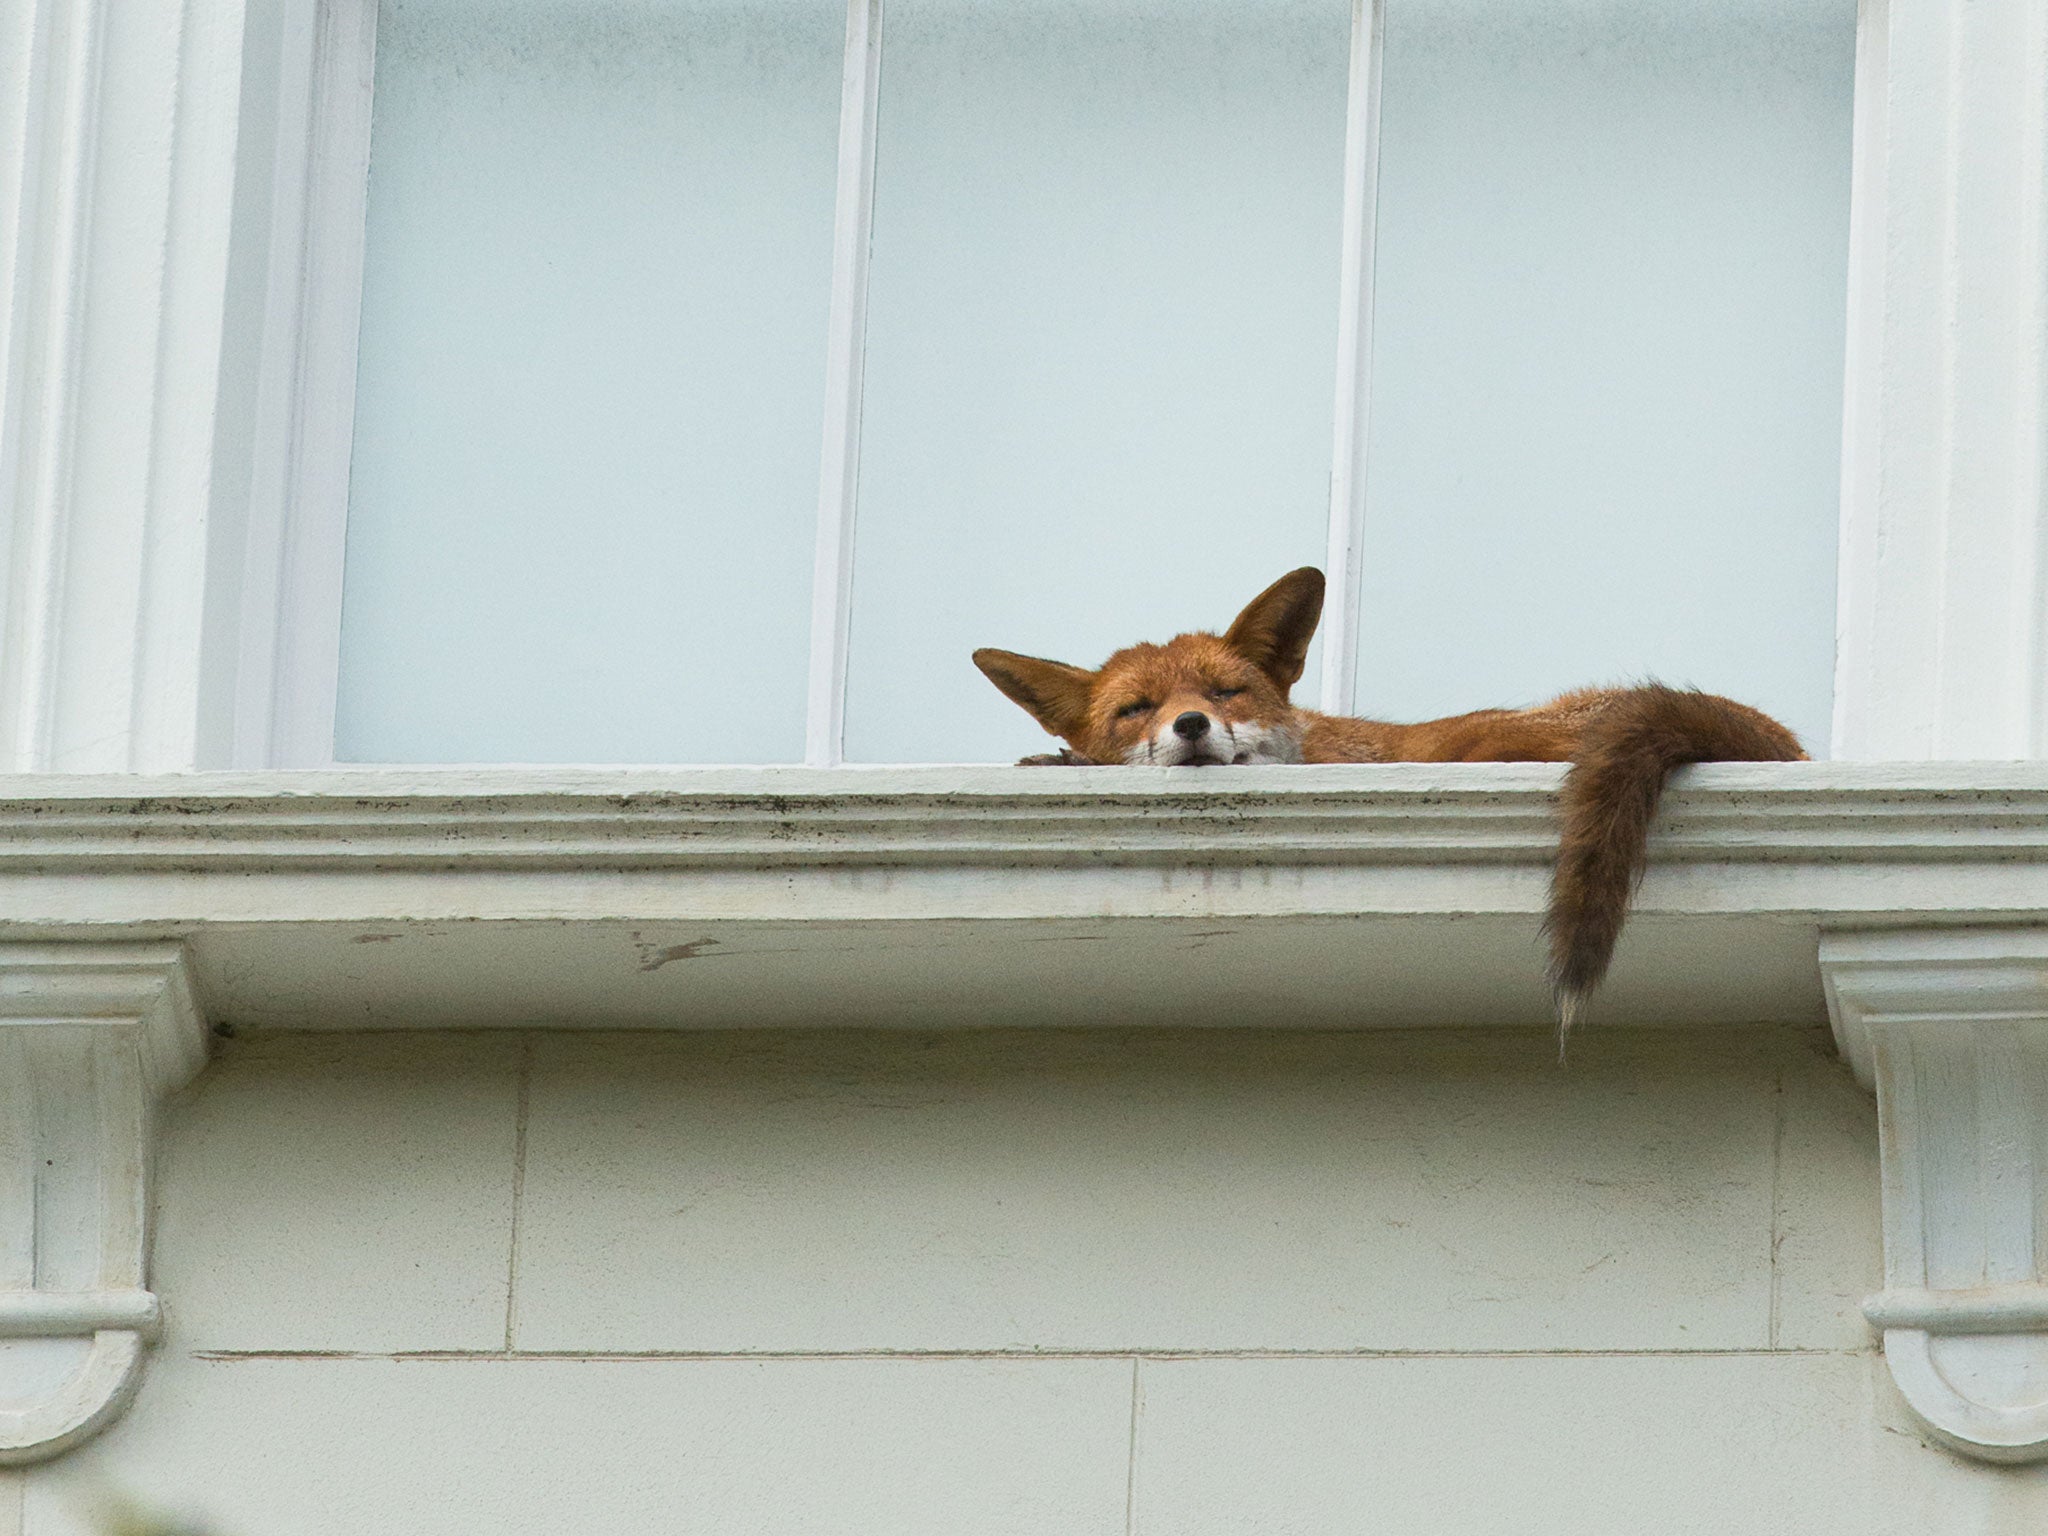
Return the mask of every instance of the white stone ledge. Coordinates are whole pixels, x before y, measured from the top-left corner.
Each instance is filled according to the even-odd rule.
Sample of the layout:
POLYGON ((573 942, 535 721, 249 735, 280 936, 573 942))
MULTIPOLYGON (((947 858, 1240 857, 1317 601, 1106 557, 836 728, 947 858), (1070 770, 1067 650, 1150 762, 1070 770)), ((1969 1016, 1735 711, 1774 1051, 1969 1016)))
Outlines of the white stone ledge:
MULTIPOLYGON (((1234 769, 421 769, 147 777, 16 777, 0 782, 0 938, 183 939, 219 1021, 240 1026, 598 1024, 651 1027, 853 1023, 1246 1022, 1244 999, 1218 993, 1236 977, 1267 976, 1261 1020, 1352 1026, 1546 1021, 1537 933, 1555 840, 1556 765, 1482 764, 1234 769)), ((1815 944, 1823 929, 2028 924, 2048 919, 2048 768, 2040 764, 1706 764, 1676 777, 1653 838, 1651 868, 1596 1022, 1819 1021, 1824 1015, 1815 944)))
MULTIPOLYGON (((8 776, 0 782, 0 867, 60 870, 241 869, 284 863, 322 868, 495 868, 913 867, 1024 861, 1060 867, 1167 863, 1196 857, 1208 864, 1387 862, 1522 863, 1546 859, 1555 841, 1550 811, 1562 768, 1539 764, 1392 764, 1214 770, 967 767, 844 769, 376 769, 169 776, 8 776)), ((1703 764, 1676 777, 1656 837, 1660 862, 1816 859, 1986 861, 2048 848, 2048 771, 2038 764, 1807 764, 1703 764)))

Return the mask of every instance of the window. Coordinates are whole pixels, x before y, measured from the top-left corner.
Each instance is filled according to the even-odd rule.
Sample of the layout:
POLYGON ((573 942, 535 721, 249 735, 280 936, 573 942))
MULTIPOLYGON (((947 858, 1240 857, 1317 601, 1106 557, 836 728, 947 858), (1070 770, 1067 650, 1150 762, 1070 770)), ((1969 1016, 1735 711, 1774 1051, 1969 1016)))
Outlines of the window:
POLYGON ((1749 0, 1709 5, 1580 0, 1531 8, 1504 0, 1388 0, 1358 698, 1362 710, 1402 719, 1536 698, 1564 686, 1653 675, 1743 697, 1790 723, 1817 756, 1827 752, 1832 676, 1856 7, 1831 0, 1749 0))
POLYGON ((842 11, 826 0, 386 0, 379 15, 336 733, 337 755, 356 760, 794 761, 802 756, 808 620, 832 239, 842 11))
POLYGON ((1215 623, 1286 567, 1323 562, 1337 579, 1302 702, 1413 718, 1648 673, 1737 694, 1779 714, 1824 752, 1830 691, 1855 7, 1852 0, 1751 0, 1716 6, 1573 0, 1537 9, 1502 0, 891 0, 606 0, 385 0, 330 36, 375 58, 346 479, 294 510, 347 525, 335 648, 300 647, 334 696, 333 749, 341 761, 1005 761, 1043 740, 967 663, 979 643, 1093 662, 1119 643, 1215 623))

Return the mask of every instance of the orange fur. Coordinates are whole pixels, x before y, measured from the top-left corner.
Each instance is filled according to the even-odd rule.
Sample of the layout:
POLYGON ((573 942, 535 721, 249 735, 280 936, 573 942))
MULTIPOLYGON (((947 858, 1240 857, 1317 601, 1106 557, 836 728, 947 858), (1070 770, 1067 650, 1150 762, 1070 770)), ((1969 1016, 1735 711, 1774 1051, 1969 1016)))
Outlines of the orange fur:
POLYGON ((1120 650, 1095 671, 997 650, 976 650, 973 661, 998 687, 1070 748, 1029 762, 1219 766, 1242 762, 1570 761, 1559 804, 1561 835, 1545 923, 1561 1046, 1585 999, 1606 973, 1645 859, 1649 827, 1668 774, 1683 763, 1719 760, 1791 761, 1805 756, 1792 732, 1761 712, 1719 696, 1657 685, 1573 691, 1527 710, 1492 709, 1411 724, 1327 715, 1294 707, 1288 700, 1320 616, 1324 584, 1320 571, 1304 567, 1283 577, 1252 601, 1222 636, 1200 631, 1120 650))

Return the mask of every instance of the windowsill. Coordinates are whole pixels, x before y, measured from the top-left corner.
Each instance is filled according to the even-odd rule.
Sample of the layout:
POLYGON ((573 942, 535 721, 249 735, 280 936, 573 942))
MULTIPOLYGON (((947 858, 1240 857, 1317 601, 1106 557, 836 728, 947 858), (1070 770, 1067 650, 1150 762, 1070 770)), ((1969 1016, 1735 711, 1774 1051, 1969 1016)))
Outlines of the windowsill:
MULTIPOLYGON (((1318 1026, 1540 1024, 1549 1018, 1536 933, 1552 851, 1555 766, 1485 764, 1195 770, 954 768, 798 769, 372 769, 163 777, 11 777, 0 798, 0 939, 184 939, 209 1016, 238 1028, 577 1025, 688 1027, 788 1024, 1277 1023, 1318 1026)), ((1816 947, 1821 930, 2041 921, 2048 912, 2048 763, 1708 764, 1675 780, 1653 841, 1652 867, 1594 1022, 1823 1021, 1816 947)))

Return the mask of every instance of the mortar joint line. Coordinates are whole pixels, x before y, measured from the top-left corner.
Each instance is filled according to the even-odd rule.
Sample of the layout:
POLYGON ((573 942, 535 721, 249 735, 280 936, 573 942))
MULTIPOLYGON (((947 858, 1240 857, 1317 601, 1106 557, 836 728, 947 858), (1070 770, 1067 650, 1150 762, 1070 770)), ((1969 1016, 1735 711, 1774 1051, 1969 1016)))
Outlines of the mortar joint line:
POLYGON ((1780 1342, 1780 1320, 1782 1287, 1779 1263, 1779 1248, 1784 1239, 1782 1199, 1783 1156, 1786 1125, 1785 1068, 1781 1063, 1776 1071, 1774 1089, 1768 1275, 1767 1347, 1776 1351, 1780 1342))
POLYGON ((397 1350, 200 1348, 190 1358, 223 1362, 251 1360, 475 1362, 689 1362, 712 1363, 905 1361, 942 1363, 994 1360, 1058 1363, 1129 1360, 1135 1362, 1327 1360, 1378 1361, 1484 1359, 1676 1359, 1800 1357, 1860 1357, 1877 1353, 1876 1342, 1860 1347, 1727 1348, 1449 1349, 1207 1349, 1195 1348, 1099 1349, 950 1349, 734 1350, 562 1348, 507 1351, 501 1347, 397 1350))
POLYGON ((1131 1359, 1131 1382, 1127 1464, 1125 1523, 1125 1536, 1135 1536, 1135 1496, 1141 1399, 1140 1373, 1142 1358, 1135 1355, 1131 1359))
POLYGON ((517 1301, 529 1120, 535 1042, 527 1038, 521 1042, 516 1108, 504 1330, 503 1352, 508 1358, 516 1354, 517 1301))

